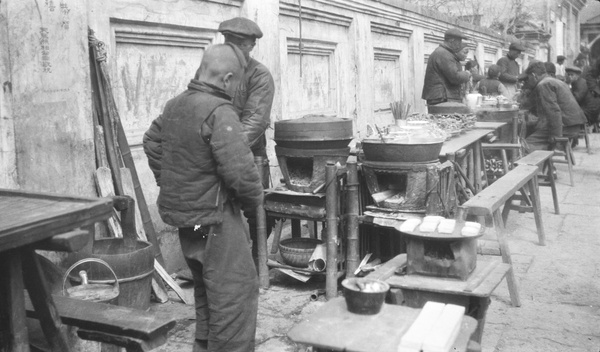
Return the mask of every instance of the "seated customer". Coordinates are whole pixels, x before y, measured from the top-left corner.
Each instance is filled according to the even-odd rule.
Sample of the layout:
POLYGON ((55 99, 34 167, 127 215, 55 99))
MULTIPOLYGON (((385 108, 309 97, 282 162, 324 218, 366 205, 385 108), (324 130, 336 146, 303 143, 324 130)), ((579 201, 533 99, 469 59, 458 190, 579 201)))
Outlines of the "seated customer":
POLYGON ((524 73, 519 76, 520 79, 526 79, 525 87, 532 90, 531 94, 538 119, 532 134, 527 137, 526 141, 529 147, 529 151, 538 150, 553 150, 557 137, 566 137, 574 139, 578 137, 581 127, 586 121, 585 115, 577 103, 567 84, 554 78, 550 77, 547 73, 543 62, 539 61, 532 61, 524 73))
POLYGON ((499 65, 491 65, 488 69, 488 74, 487 78, 485 78, 478 82, 477 86, 475 87, 478 92, 483 95, 495 96, 502 95, 510 99, 508 91, 504 85, 499 81, 500 69, 499 65))
POLYGON ((566 66, 566 72, 571 84, 571 90, 576 100, 583 111, 589 124, 592 125, 597 122, 600 111, 600 100, 594 97, 594 93, 588 86, 586 79, 582 75, 582 70, 576 66, 566 66))

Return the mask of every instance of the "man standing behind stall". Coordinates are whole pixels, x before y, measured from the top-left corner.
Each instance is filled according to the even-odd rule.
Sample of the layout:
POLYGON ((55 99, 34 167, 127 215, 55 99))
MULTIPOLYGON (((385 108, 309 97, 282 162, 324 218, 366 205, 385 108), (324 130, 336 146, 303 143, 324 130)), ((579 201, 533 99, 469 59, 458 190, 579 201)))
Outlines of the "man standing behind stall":
POLYGON ((509 95, 507 98, 512 99, 516 93, 517 89, 518 78, 520 71, 519 64, 515 61, 521 54, 525 50, 524 46, 518 43, 511 43, 507 55, 501 58, 497 62, 497 64, 500 68, 500 74, 499 79, 502 84, 506 87, 509 95))
POLYGON ((526 139, 530 151, 537 150, 551 150, 554 146, 556 138, 561 137, 575 138, 578 136, 581 126, 586 120, 585 116, 566 83, 547 75, 544 63, 540 61, 533 61, 529 65, 525 72, 518 77, 525 80, 525 89, 532 89, 531 97, 535 111, 535 115, 539 118, 532 132, 526 139))
POLYGON ((190 82, 187 90, 167 102, 162 114, 154 121, 144 136, 143 145, 151 169, 160 188, 158 199, 159 214, 164 222, 178 228, 183 255, 193 275, 196 316, 194 352, 207 351, 248 352, 254 350, 258 301, 258 280, 250 249, 250 239, 244 225, 240 209, 254 209, 263 202, 263 190, 255 164, 238 116, 231 102, 231 98, 243 76, 245 64, 243 53, 234 45, 220 44, 207 48, 195 77, 190 82))
MULTIPOLYGON (((233 99, 233 103, 240 117, 244 133, 247 137, 253 155, 263 157, 262 182, 264 188, 269 188, 270 173, 266 150, 266 139, 265 132, 270 124, 270 115, 275 91, 274 80, 268 68, 258 61, 250 57, 250 53, 256 44, 256 40, 262 37, 263 33, 256 23, 246 18, 238 17, 221 22, 217 30, 225 36, 225 43, 230 43, 236 46, 243 52, 248 64, 243 79, 238 88, 233 99)), ((253 257, 257 258, 258 252, 255 211, 244 212, 248 220, 251 238, 253 243, 252 248, 253 257)), ((272 219, 268 219, 267 232, 269 234, 272 226, 272 219)))
POLYGON ((556 78, 563 81, 566 79, 566 75, 565 64, 566 57, 562 55, 558 55, 557 58, 557 62, 555 66, 556 70, 556 78))
POLYGON ((462 84, 467 82, 471 76, 470 71, 463 71, 458 59, 460 50, 463 49, 462 40, 467 38, 459 29, 450 29, 445 32, 444 38, 444 42, 432 52, 428 59, 424 81, 424 85, 422 93, 422 99, 426 100, 428 105, 434 105, 446 102, 462 102, 461 90, 462 84))

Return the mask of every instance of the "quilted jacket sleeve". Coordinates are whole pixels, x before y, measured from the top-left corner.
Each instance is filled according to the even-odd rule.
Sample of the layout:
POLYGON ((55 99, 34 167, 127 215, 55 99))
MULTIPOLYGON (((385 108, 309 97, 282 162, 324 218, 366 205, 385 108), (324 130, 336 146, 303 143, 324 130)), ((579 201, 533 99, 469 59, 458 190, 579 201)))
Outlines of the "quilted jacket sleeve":
POLYGON ((217 163, 217 173, 222 180, 225 186, 242 205, 243 209, 252 209, 263 203, 263 188, 259 178, 258 171, 254 163, 254 159, 243 133, 239 118, 232 107, 226 105, 216 108, 212 117, 214 120, 212 135, 210 142, 213 155, 217 163))
POLYGON ((439 57, 437 60, 437 66, 441 74, 445 77, 446 81, 454 85, 459 85, 466 82, 470 80, 471 74, 467 71, 461 71, 456 60, 450 57, 439 57))
POLYGON ((251 79, 247 88, 247 99, 242 110, 240 120, 243 125, 243 129, 251 148, 258 143, 268 127, 270 123, 270 115, 274 97, 275 88, 272 76, 266 67, 258 66, 254 71, 251 79))
POLYGON ((162 140, 161 136, 162 122, 162 115, 153 121, 149 129, 145 133, 143 137, 143 148, 148 160, 149 166, 153 173, 158 186, 160 186, 161 165, 162 153, 162 140))
POLYGON ((575 81, 571 83, 572 87, 571 90, 577 102, 581 105, 584 101, 585 98, 588 93, 588 87, 586 82, 585 79, 580 78, 575 81))
POLYGON ((558 103, 558 93, 553 85, 547 84, 540 84, 544 82, 539 82, 536 88, 537 104, 537 111, 540 117, 547 120, 549 132, 549 137, 561 137, 563 132, 562 127, 563 123, 562 118, 562 110, 558 103))

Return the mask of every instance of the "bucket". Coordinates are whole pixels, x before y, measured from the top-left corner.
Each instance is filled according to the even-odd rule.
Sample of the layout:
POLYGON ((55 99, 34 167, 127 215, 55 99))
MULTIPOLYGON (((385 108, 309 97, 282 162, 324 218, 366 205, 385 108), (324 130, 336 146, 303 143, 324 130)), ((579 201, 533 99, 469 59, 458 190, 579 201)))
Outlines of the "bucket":
MULTIPOLYGON (((120 289, 120 293, 115 304, 122 306, 145 310, 149 309, 151 294, 151 285, 152 275, 154 271, 154 255, 152 244, 148 242, 139 240, 135 241, 135 247, 131 248, 125 246, 123 238, 107 238, 105 239, 99 239, 94 241, 92 253, 77 253, 76 256, 82 256, 100 259, 109 264, 116 274, 120 289)), ((95 278, 88 283, 105 284, 115 280, 104 272, 97 272, 90 268, 89 277, 95 278)))
POLYGON ((87 301, 113 304, 116 303, 119 293, 119 284, 117 276, 110 266, 105 261, 95 258, 85 258, 74 263, 65 273, 62 280, 62 292, 64 296, 87 301), (70 273, 76 268, 87 262, 91 262, 100 263, 109 270, 112 275, 112 282, 102 283, 89 283, 88 274, 85 270, 81 270, 78 272, 81 284, 67 288, 66 285, 70 273))

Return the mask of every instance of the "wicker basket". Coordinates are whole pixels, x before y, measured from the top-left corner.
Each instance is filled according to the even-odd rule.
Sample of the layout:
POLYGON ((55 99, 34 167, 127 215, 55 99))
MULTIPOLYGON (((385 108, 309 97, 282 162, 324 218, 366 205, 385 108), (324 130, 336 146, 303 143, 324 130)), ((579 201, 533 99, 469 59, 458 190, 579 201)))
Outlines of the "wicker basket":
POLYGON ((297 238, 291 238, 283 240, 279 242, 279 250, 285 264, 296 267, 303 268, 308 267, 308 263, 317 245, 324 243, 321 240, 312 238, 303 238, 299 237, 297 238))

